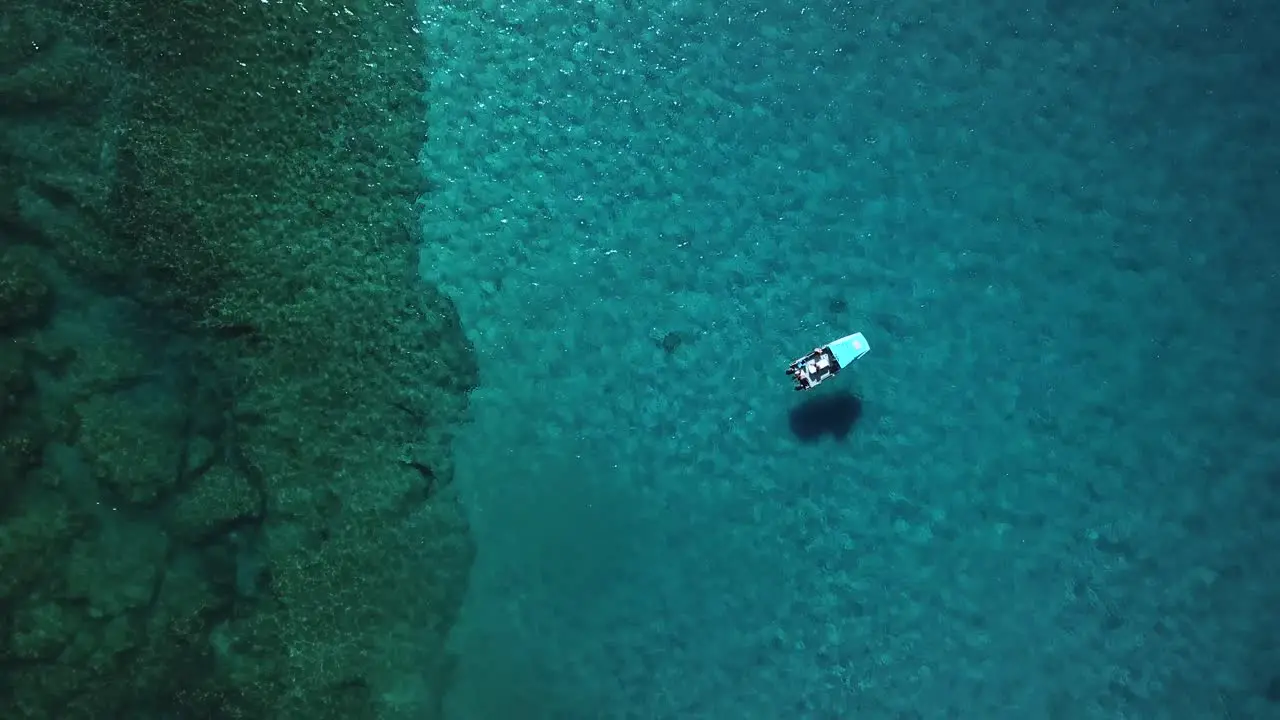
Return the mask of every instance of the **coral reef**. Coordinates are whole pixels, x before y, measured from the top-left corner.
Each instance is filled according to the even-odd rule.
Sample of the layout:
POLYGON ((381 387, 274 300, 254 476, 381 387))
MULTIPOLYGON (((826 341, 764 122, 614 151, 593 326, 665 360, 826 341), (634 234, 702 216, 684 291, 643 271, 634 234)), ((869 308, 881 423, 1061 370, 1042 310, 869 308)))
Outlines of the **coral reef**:
POLYGON ((425 137, 421 59, 412 4, 234 2, 212 11, 206 3, 141 0, 22 2, 0 20, 0 565, 0 702, 9 717, 357 718, 437 716, 449 665, 443 643, 463 597, 474 548, 451 477, 450 441, 474 382, 469 349, 449 301, 417 280, 413 211, 419 188, 415 155, 425 137))

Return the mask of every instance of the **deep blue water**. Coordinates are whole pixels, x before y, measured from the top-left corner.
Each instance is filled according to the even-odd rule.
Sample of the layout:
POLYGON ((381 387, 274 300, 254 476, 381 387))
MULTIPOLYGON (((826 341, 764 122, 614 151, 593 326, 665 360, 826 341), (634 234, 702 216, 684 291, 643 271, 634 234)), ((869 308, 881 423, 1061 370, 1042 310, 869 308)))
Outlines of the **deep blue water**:
POLYGON ((423 170, 436 187, 425 203, 423 273, 453 296, 483 360, 472 425, 457 451, 481 554, 456 646, 462 662, 449 706, 453 718, 924 718, 1280 718, 1280 419, 1275 336, 1280 309, 1280 139, 1276 126, 1280 6, 1262 2, 964 3, 923 1, 887 4, 723 2, 463 3, 423 8, 433 108, 423 170), (874 350, 814 394, 794 394, 781 370, 814 345, 860 329, 874 350), (854 422, 844 437, 797 435, 795 421, 840 424, 854 422))

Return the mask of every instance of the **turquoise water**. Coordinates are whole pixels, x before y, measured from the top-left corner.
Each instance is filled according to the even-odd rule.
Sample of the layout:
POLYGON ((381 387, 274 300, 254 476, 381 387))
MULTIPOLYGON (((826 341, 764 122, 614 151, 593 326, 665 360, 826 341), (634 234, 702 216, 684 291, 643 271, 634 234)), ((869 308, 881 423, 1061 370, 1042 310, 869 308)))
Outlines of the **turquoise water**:
POLYGON ((481 555, 454 645, 460 657, 451 718, 964 718, 1280 718, 1280 553, 1280 382, 1275 379, 1280 144, 1274 126, 1280 11, 1260 3, 1060 3, 1052 0, 1011 5, 929 2, 817 5, 741 2, 457 3, 423 8, 433 107, 423 167, 434 188, 423 206, 423 274, 453 296, 482 360, 471 425, 456 449, 481 555), (854 367, 807 396, 793 393, 782 369, 815 344, 862 330, 874 349, 854 367), (855 421, 845 436, 796 434, 841 414, 855 421))

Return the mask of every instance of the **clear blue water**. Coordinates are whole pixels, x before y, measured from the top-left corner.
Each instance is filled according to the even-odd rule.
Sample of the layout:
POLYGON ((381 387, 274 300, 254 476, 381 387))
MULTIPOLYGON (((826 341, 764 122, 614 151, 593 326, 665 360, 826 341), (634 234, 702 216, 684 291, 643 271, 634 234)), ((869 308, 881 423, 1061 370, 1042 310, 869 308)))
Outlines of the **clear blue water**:
POLYGON ((1275 125, 1280 6, 1258 2, 1063 3, 1052 0, 1008 5, 930 2, 816 5, 750 2, 461 3, 423 8, 433 108, 423 170, 436 186, 424 207, 423 274, 453 296, 482 359, 471 427, 459 444, 459 479, 473 514, 481 556, 455 645, 460 658, 451 718, 924 718, 1280 718, 1280 380, 1275 379, 1280 145, 1275 125), (814 345, 860 329, 874 350, 814 394, 794 394, 781 370, 814 345), (813 402, 858 415, 849 432, 812 438, 796 430, 838 422, 813 402))

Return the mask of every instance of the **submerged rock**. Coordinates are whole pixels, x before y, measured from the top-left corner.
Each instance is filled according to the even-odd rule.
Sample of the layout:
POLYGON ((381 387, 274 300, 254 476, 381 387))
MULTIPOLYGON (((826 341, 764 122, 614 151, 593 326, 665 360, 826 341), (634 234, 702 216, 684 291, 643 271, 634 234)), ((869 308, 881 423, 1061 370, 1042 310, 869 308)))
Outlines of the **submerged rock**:
POLYGON ((470 352, 452 307, 438 292, 415 283, 416 249, 409 239, 423 121, 421 62, 412 5, 239 3, 231 10, 201 3, 124 0, 107 4, 20 0, 0 24, 0 565, 0 668, 0 704, 7 718, 369 718, 385 716, 383 683, 420 677, 425 700, 407 711, 415 718, 437 718, 448 667, 445 640, 462 600, 474 551, 445 450, 467 400, 470 352))

